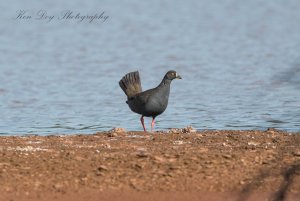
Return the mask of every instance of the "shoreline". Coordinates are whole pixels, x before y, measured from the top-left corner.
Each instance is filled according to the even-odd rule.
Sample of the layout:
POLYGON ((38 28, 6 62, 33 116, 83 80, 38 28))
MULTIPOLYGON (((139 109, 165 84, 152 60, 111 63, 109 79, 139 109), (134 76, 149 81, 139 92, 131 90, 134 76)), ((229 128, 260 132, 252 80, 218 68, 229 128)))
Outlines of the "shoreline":
POLYGON ((172 129, 167 132, 143 133, 145 132, 131 131, 127 132, 122 129, 117 129, 107 132, 99 132, 95 134, 53 135, 40 136, 36 135, 10 136, 0 136, 0 200, 46 200, 55 197, 56 200, 81 200, 87 198, 87 200, 98 200, 99 196, 106 200, 140 200, 141 195, 147 200, 166 200, 173 196, 175 200, 188 200, 196 198, 208 196, 214 200, 222 200, 224 195, 237 200, 244 198, 254 199, 273 196, 287 196, 287 200, 295 200, 300 194, 300 132, 288 132, 271 129, 265 131, 251 130, 244 131, 228 130, 222 131, 216 130, 196 131, 191 128, 183 129, 172 129), (180 192, 184 196, 177 195, 173 192, 180 192))
POLYGON ((36 136, 40 136, 44 137, 49 136, 64 136, 85 135, 94 135, 98 133, 101 134, 105 134, 117 131, 117 132, 134 133, 138 132, 139 133, 143 133, 151 135, 151 134, 155 135, 156 134, 167 134, 178 133, 176 134, 189 133, 191 130, 191 133, 198 132, 196 133, 211 132, 232 132, 230 131, 237 132, 250 132, 254 131, 259 132, 265 132, 270 130, 282 133, 291 134, 300 134, 300 130, 283 129, 279 129, 270 127, 271 128, 251 129, 196 129, 190 126, 186 126, 188 127, 180 128, 167 128, 153 131, 152 133, 149 129, 145 132, 141 129, 142 130, 127 130, 124 128, 119 128, 117 127, 105 130, 95 131, 88 131, 84 133, 84 129, 83 132, 77 132, 79 131, 62 133, 57 132, 49 133, 45 132, 29 133, 20 133, 16 134, 10 133, 0 133, 0 137, 17 137, 36 136))

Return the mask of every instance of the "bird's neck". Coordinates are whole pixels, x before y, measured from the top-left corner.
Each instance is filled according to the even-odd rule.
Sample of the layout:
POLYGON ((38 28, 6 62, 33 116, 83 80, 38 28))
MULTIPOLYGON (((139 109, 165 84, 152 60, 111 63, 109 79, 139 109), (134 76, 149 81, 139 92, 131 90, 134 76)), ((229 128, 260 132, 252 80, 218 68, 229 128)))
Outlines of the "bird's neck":
POLYGON ((159 87, 168 86, 170 86, 172 80, 164 78, 160 84, 159 83, 159 87))

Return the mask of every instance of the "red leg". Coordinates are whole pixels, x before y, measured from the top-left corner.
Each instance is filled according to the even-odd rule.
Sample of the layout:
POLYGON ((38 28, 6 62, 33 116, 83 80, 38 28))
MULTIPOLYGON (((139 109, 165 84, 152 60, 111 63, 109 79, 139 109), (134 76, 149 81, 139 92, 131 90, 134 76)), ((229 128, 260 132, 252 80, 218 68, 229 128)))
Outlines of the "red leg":
POLYGON ((144 130, 146 133, 146 129, 144 123, 144 118, 143 117, 145 116, 141 116, 140 120, 142 124, 144 130))
POLYGON ((151 131, 152 133, 155 125, 155 118, 152 118, 151 127, 151 131))

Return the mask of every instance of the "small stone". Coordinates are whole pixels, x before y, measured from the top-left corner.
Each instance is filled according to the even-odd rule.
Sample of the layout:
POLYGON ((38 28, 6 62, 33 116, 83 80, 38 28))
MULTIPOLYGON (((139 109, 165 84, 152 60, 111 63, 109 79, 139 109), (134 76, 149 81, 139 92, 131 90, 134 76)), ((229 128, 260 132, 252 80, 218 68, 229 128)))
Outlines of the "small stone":
POLYGON ((154 156, 154 160, 158 162, 164 162, 165 160, 165 158, 158 156, 154 156))
POLYGON ((102 165, 101 165, 97 168, 97 171, 102 171, 100 172, 104 171, 107 171, 108 169, 106 166, 102 165))
POLYGON ((107 143, 101 145, 102 147, 110 149, 111 147, 111 145, 107 143))
POLYGON ((232 157, 232 156, 228 154, 223 154, 222 156, 227 159, 233 158, 232 157))
POLYGON ((109 133, 126 133, 126 130, 123 128, 114 128, 110 130, 109 129, 109 133))
POLYGON ((243 165, 247 165, 247 161, 246 163, 245 159, 241 159, 241 161, 243 165))
POLYGON ((222 146, 227 147, 229 147, 229 145, 224 142, 223 141, 222 146))
POLYGON ((34 184, 35 189, 38 189, 42 184, 42 183, 38 181, 37 180, 34 184))
POLYGON ((199 153, 204 153, 208 152, 208 148, 199 148, 199 153))
POLYGON ((205 175, 204 178, 207 179, 212 179, 215 178, 211 175, 205 175))
POLYGON ((247 143, 249 146, 256 146, 260 144, 258 142, 250 141, 247 143))
POLYGON ((293 152, 293 155, 296 156, 300 156, 300 150, 297 150, 293 152))
POLYGON ((131 187, 133 187, 133 188, 138 190, 139 186, 139 185, 136 179, 131 179, 130 182, 131 187))
POLYGON ((119 135, 115 132, 111 133, 108 133, 107 136, 110 137, 117 137, 119 135))
POLYGON ((142 165, 138 164, 134 164, 133 167, 135 170, 140 170, 144 167, 142 165))
POLYGON ((182 133, 195 133, 196 132, 196 128, 195 130, 192 126, 187 126, 187 127, 182 129, 182 133))
POLYGON ((264 160, 263 159, 262 164, 270 164, 270 161, 266 160, 264 160))
POLYGON ((139 152, 135 155, 138 157, 143 158, 148 157, 148 153, 142 151, 140 152, 139 152))
POLYGON ((277 130, 274 128, 268 128, 267 131, 270 132, 275 132, 277 130))
POLYGON ((276 133, 276 129, 272 128, 268 128, 267 131, 269 133, 272 135, 274 135, 276 133))
POLYGON ((184 144, 184 142, 179 140, 175 141, 174 140, 173 144, 180 145, 184 144))
POLYGON ((256 156, 255 155, 254 161, 257 163, 261 163, 261 161, 260 157, 256 156))
POLYGON ((147 152, 145 148, 138 148, 137 151, 136 156, 141 158, 148 157, 149 154, 147 152))
POLYGON ((102 172, 97 170, 95 174, 97 175, 95 176, 103 176, 105 174, 102 172))
POLYGON ((182 130, 177 128, 171 128, 173 129, 169 129, 168 132, 168 133, 175 134, 182 133, 182 130))

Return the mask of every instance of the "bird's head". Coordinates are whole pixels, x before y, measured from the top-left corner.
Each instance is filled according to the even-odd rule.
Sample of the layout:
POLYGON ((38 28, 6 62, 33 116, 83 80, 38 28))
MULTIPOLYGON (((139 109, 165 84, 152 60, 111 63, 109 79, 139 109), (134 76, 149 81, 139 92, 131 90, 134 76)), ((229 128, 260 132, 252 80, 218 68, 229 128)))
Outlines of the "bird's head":
POLYGON ((176 79, 182 79, 180 75, 175 71, 173 70, 171 70, 167 72, 164 78, 167 79, 171 80, 176 79))

